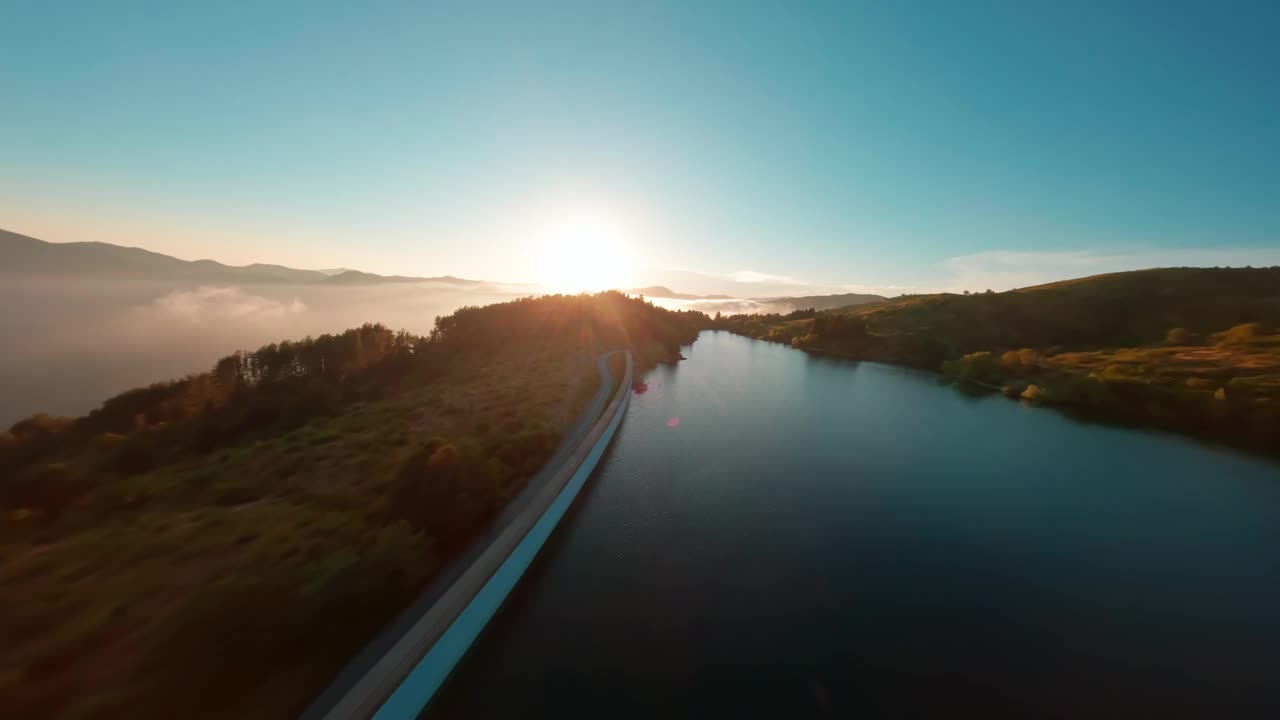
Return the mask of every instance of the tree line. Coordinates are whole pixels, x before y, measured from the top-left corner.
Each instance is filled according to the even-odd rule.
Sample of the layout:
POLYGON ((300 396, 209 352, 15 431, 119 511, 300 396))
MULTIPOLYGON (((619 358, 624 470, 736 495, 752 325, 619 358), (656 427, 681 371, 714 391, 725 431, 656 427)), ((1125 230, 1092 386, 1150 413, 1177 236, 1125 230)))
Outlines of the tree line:
POLYGON ((334 414, 350 403, 379 399, 405 382, 426 383, 475 354, 492 352, 505 345, 537 342, 570 351, 623 348, 632 350, 641 362, 666 358, 680 345, 694 341, 699 330, 710 326, 711 318, 697 311, 673 311, 613 291, 590 295, 560 295, 525 298, 483 307, 466 307, 435 319, 433 330, 424 337, 373 322, 339 333, 269 344, 252 351, 236 351, 216 361, 210 370, 120 393, 79 419, 38 414, 13 424, 0 438, 0 468, 16 478, 24 466, 54 458, 96 438, 119 435, 117 470, 126 473, 144 471, 180 451, 205 451, 230 444, 252 434, 285 429, 321 415, 334 414))

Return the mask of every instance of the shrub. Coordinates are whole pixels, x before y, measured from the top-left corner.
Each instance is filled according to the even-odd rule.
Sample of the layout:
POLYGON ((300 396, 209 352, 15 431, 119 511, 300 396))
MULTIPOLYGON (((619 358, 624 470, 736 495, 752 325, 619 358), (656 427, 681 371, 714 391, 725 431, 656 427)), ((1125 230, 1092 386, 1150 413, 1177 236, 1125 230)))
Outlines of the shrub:
POLYGON ((1235 326, 1223 333, 1219 342, 1220 345, 1243 345, 1251 343, 1262 334, 1262 324, 1254 322, 1240 324, 1235 326))
POLYGON ((121 475, 126 476, 144 473, 154 468, 157 464, 154 452, 150 445, 144 438, 134 437, 128 442, 120 446, 114 457, 112 465, 114 470, 121 475))
POLYGON ((15 423, 10 427, 9 432, 19 440, 23 440, 35 437, 46 437, 60 433, 67 429, 74 422, 73 418, 54 416, 43 413, 38 413, 15 423))
POLYGON ((456 470, 460 463, 460 454, 456 446, 449 444, 444 444, 431 453, 427 462, 427 468, 433 473, 443 474, 452 472, 456 470))
POLYGON ((28 477, 0 486, 0 502, 12 508, 30 508, 50 516, 55 516, 74 503, 83 493, 85 486, 83 480, 74 477, 69 466, 64 463, 47 463, 38 467, 28 477))
POLYGON ((998 380, 1000 376, 1000 364, 990 352, 982 351, 963 356, 957 360, 945 362, 942 367, 944 374, 963 380, 992 381, 998 380))
POLYGON ((1027 371, 1036 368, 1039 363, 1041 356, 1039 352, 1030 348, 1024 348, 1019 350, 1011 350, 1002 354, 1000 360, 1000 364, 1006 369, 1013 371, 1027 371))
POLYGON ((1014 381, 1003 387, 1001 391, 1006 397, 1015 398, 1020 397, 1030 384, 1024 381, 1014 381))
POLYGON ((127 440, 126 436, 117 433, 107 432, 99 435, 95 438, 94 443, 99 449, 106 450, 115 450, 121 447, 127 440))
POLYGON ((1171 346, 1183 346, 1191 344, 1194 340, 1192 334, 1187 329, 1179 327, 1170 329, 1166 335, 1165 340, 1165 344, 1171 346))
POLYGON ((1101 374, 1102 378, 1108 380, 1127 380, 1131 377, 1128 371, 1128 367, 1122 364, 1112 363, 1105 366, 1101 374))

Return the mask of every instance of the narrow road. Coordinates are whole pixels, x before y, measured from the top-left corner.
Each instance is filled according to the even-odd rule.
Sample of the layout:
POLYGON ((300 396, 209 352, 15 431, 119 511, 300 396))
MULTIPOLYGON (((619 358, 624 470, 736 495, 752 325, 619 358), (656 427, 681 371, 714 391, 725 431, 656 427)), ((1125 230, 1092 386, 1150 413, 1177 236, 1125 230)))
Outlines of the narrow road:
POLYGON ((605 409, 616 381, 608 367, 608 358, 620 350, 602 354, 596 362, 600 383, 590 402, 542 469, 526 485, 469 551, 448 566, 416 602, 348 664, 335 680, 303 713, 303 720, 370 718, 414 718, 505 598, 586 480, 624 413, 632 371, 630 354, 619 391, 605 409))

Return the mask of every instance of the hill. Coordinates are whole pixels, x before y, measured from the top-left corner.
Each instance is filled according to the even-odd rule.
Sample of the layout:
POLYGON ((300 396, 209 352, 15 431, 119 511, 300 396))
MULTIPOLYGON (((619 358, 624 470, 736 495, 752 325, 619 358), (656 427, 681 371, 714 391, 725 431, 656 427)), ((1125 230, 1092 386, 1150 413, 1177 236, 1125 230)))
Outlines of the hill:
POLYGON ((385 276, 351 270, 333 271, 302 270, 278 265, 262 264, 232 266, 209 260, 188 261, 143 249, 96 242, 52 243, 0 229, 0 276, 35 278, 73 277, 127 280, 146 279, 189 283, 246 285, 259 284, 371 284, 417 282, 439 282, 468 285, 480 284, 480 281, 466 280, 450 276, 428 277, 385 276))
POLYGON ((887 299, 883 296, 871 294, 845 293, 842 294, 801 296, 797 297, 749 298, 754 302, 759 303, 762 307, 762 312, 786 312, 798 309, 830 310, 882 302, 887 299))
POLYGON ((821 313, 759 316, 740 315, 718 320, 718 328, 823 353, 903 364, 944 372, 949 377, 986 384, 1013 395, 1074 408, 1106 418, 1158 425, 1272 452, 1280 443, 1280 268, 1166 268, 1095 276, 998 293, 905 296, 881 303, 821 313))
POLYGON ((353 270, 346 270, 327 277, 322 282, 333 285, 368 285, 390 283, 443 283, 455 285, 481 285, 483 281, 468 280, 450 276, 426 277, 404 276, 385 276, 353 270))
POLYGON ((1244 322, 1280 323, 1280 268, 1168 268, 1099 275, 992 294, 962 295, 948 294, 902 297, 881 305, 855 311, 873 329, 927 335, 953 352, 964 353, 993 348, 1062 346, 1068 348, 1138 345, 1161 341, 1170 328, 1181 327, 1200 334, 1216 332, 1244 322))
POLYGON ((422 337, 376 325, 226 355, 210 371, 122 393, 80 419, 33 415, 0 435, 0 604, 7 609, 0 617, 0 694, 10 717, 165 717, 179 706, 186 717, 294 718, 346 662, 477 536, 546 460, 595 387, 594 358, 603 349, 629 348, 642 368, 672 358, 710 321, 701 314, 669 311, 615 292, 590 296, 554 296, 458 310, 422 337))

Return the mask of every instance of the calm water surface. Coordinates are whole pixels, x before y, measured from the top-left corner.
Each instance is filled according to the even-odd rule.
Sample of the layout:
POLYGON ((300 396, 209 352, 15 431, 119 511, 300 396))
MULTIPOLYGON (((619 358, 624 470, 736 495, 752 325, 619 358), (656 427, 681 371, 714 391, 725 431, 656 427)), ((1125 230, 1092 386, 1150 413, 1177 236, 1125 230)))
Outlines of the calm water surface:
POLYGON ((828 359, 722 333, 704 333, 680 364, 651 372, 648 392, 635 397, 610 453, 555 537, 426 714, 431 717, 901 717, 919 709, 950 717, 970 708, 1058 717, 1138 715, 1280 717, 1280 466, 1164 434, 1087 424, 996 396, 969 398, 922 372, 828 359))

